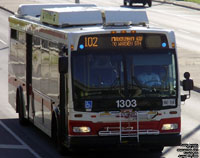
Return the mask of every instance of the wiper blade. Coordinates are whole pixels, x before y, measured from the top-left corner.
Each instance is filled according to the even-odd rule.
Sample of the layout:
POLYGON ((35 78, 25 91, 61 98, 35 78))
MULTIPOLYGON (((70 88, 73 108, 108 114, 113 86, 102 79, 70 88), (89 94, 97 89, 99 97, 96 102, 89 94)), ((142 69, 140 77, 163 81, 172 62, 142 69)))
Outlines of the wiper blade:
POLYGON ((121 84, 121 80, 120 77, 117 77, 113 82, 111 85, 111 89, 118 88, 119 85, 120 90, 122 88, 121 84))
POLYGON ((120 77, 117 77, 113 82, 111 85, 110 89, 113 90, 119 90, 119 94, 123 97, 124 97, 124 94, 122 94, 122 90, 121 79, 120 77))

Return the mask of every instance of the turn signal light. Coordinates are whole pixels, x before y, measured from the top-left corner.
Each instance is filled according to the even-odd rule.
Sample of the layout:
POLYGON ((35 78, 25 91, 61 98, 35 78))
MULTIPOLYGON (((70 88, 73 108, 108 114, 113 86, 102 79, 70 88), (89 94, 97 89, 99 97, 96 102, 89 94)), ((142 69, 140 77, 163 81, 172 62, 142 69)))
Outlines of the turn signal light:
POLYGON ((172 48, 175 48, 175 43, 172 43, 172 48))
POLYGON ((133 33, 133 34, 137 32, 134 30, 132 30, 131 33, 133 33))
POLYGON ((116 34, 118 32, 114 31, 111 31, 111 34, 116 34))
POLYGON ((71 45, 71 49, 73 52, 74 48, 74 45, 71 45))
POLYGON ((127 33, 126 30, 122 30, 121 33, 127 33))

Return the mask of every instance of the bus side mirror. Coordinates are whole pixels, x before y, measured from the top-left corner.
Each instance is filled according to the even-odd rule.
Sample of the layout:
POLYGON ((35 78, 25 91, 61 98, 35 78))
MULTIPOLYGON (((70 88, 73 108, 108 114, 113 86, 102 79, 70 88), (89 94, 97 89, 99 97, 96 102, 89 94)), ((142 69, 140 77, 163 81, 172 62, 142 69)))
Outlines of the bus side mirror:
POLYGON ((68 57, 64 56, 60 56, 59 59, 59 73, 60 73, 64 74, 68 72, 68 57))
POLYGON ((190 78, 190 73, 189 72, 185 72, 184 75, 185 81, 184 79, 182 84, 183 88, 184 91, 189 91, 189 94, 187 95, 182 95, 181 97, 181 101, 185 101, 185 100, 190 98, 190 91, 193 90, 194 86, 193 80, 191 79, 190 78))
POLYGON ((189 72, 185 72, 184 74, 185 80, 183 80, 183 89, 184 91, 188 91, 193 90, 194 86, 193 81, 194 80, 190 79, 190 73, 189 72))

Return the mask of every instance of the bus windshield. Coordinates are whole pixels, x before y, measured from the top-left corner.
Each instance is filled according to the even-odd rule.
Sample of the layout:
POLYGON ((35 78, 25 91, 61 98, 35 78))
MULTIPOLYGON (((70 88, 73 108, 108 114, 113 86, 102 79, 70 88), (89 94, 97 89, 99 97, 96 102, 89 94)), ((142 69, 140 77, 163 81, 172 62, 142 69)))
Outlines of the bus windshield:
POLYGON ((89 51, 80 53, 78 52, 72 52, 72 74, 73 92, 74 106, 75 110, 83 111, 87 110, 94 111, 117 110, 116 101, 120 99, 129 100, 133 99, 137 101, 137 108, 144 109, 158 109, 167 108, 169 106, 176 106, 177 84, 175 56, 174 50, 167 49, 163 50, 148 50, 132 51, 128 52, 103 50, 99 51, 89 51), (164 98, 170 98, 174 105, 168 105, 163 103, 164 98), (90 106, 86 106, 89 102, 90 106))

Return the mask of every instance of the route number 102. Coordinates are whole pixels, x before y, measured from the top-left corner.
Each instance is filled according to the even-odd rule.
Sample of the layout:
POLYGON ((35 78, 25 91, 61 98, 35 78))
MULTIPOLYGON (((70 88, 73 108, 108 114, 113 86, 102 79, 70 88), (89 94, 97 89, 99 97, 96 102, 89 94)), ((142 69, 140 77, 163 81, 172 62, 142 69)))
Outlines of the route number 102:
POLYGON ((85 47, 98 47, 98 37, 85 37, 85 47))
POLYGON ((121 99, 123 100, 118 100, 116 101, 117 105, 117 108, 131 108, 132 107, 133 108, 137 106, 137 103, 135 99, 129 100, 130 99, 125 100, 121 99))

